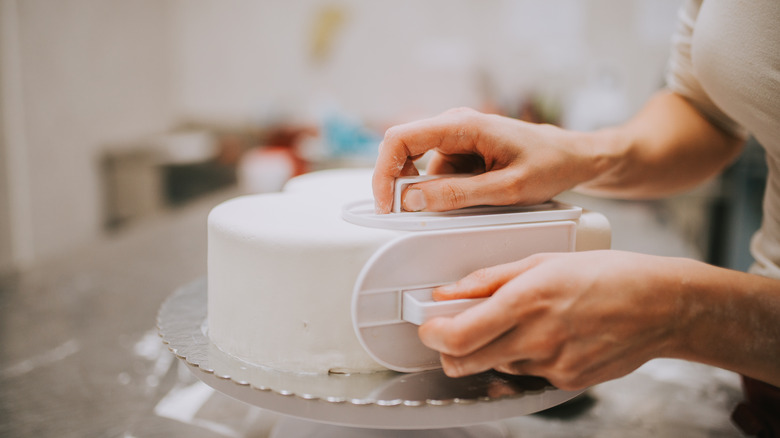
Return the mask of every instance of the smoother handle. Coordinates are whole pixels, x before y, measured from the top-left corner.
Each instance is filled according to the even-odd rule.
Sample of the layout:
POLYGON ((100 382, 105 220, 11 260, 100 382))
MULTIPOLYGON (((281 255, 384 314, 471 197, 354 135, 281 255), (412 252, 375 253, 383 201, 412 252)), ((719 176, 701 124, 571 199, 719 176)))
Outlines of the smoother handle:
POLYGON ((441 301, 433 301, 432 294, 433 288, 426 288, 407 291, 403 292, 402 319, 416 325, 421 325, 431 319, 437 317, 449 317, 454 316, 469 308, 486 300, 487 298, 464 299, 441 301))

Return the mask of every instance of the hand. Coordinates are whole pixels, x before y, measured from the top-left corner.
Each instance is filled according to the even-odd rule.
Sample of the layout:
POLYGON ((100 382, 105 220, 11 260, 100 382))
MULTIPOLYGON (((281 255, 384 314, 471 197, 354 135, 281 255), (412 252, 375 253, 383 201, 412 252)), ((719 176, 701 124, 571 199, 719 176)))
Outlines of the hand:
POLYGON ((475 173, 479 175, 467 178, 447 178, 415 184, 409 190, 420 189, 413 196, 403 197, 404 209, 411 211, 442 211, 477 205, 539 204, 546 201, 561 192, 591 178, 597 169, 590 161, 590 152, 586 143, 575 141, 576 135, 553 126, 532 124, 501 116, 484 114, 468 109, 454 109, 432 118, 393 127, 388 130, 380 147, 373 180, 373 187, 377 213, 388 213, 392 210, 394 179, 400 176, 417 175, 413 162, 430 150, 435 151, 427 168, 428 174, 475 173))
POLYGON ((538 254, 516 262, 480 270, 452 285, 434 290, 435 300, 492 296, 488 300, 452 318, 436 318, 421 326, 418 334, 425 345, 440 352, 445 374, 455 377, 478 373, 492 368, 502 372, 545 377, 554 385, 562 389, 579 389, 628 374, 648 360, 668 353, 679 325, 682 299, 674 279, 683 278, 693 261, 614 251, 538 254))

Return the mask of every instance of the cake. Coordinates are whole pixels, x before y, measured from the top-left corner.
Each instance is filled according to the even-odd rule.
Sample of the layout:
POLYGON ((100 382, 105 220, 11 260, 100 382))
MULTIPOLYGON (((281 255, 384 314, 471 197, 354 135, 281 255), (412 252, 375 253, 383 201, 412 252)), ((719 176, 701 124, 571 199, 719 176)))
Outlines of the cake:
POLYGON ((279 370, 306 373, 351 372, 369 372, 384 368, 371 359, 358 342, 351 323, 350 304, 355 281, 365 261, 382 245, 397 236, 398 232, 354 225, 341 220, 341 206, 347 199, 370 199, 371 170, 325 171, 302 176, 281 193, 244 196, 224 202, 211 211, 208 222, 208 334, 213 343, 223 351, 247 362, 279 370))
MULTIPOLYGON (((352 323, 351 303, 356 281, 364 265, 380 247, 410 232, 360 226, 342 220, 342 206, 349 202, 371 199, 371 170, 367 169, 317 171, 292 179, 280 193, 243 196, 224 202, 213 209, 208 219, 208 334, 213 344, 224 352, 251 364, 285 372, 322 374, 329 373, 364 373, 386 369, 371 358, 359 342, 352 323)), ((577 228, 577 250, 604 247, 605 228, 608 246, 609 226, 597 217, 583 215, 577 228)))

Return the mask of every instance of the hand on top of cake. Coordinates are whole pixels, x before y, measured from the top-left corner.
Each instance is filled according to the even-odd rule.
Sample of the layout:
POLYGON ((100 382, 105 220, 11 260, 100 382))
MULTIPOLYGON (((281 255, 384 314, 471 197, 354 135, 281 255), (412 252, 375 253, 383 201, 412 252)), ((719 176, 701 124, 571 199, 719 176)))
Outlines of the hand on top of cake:
POLYGON ((593 176, 583 172, 591 167, 583 165, 588 156, 578 148, 569 148, 568 132, 553 126, 532 124, 501 116, 484 114, 468 109, 454 109, 432 118, 396 126, 388 130, 380 147, 372 184, 377 213, 383 214, 392 211, 394 181, 396 177, 418 175, 413 162, 429 151, 433 153, 426 169, 428 174, 477 173, 474 177, 456 179, 446 178, 418 183, 411 186, 402 201, 406 211, 443 211, 478 205, 539 204, 593 176))

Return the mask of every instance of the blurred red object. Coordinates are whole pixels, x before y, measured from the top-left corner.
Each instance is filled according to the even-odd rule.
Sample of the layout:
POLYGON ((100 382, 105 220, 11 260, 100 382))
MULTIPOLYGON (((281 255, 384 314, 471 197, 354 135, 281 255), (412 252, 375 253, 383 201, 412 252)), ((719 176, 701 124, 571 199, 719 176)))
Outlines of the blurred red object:
POLYGON ((242 190, 248 193, 263 193, 280 191, 289 179, 306 172, 306 163, 295 155, 293 148, 284 146, 270 146, 266 147, 259 147, 246 152, 241 159, 238 166, 238 180, 242 190))

